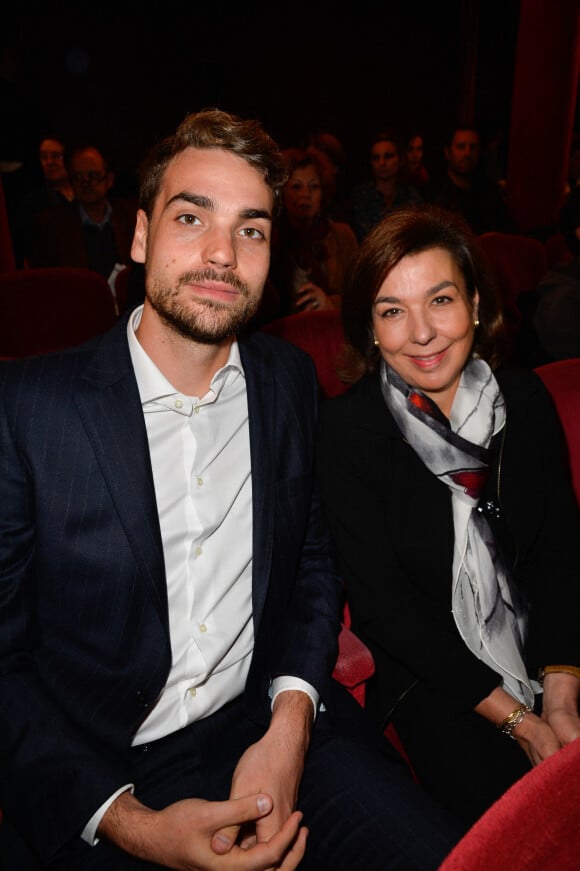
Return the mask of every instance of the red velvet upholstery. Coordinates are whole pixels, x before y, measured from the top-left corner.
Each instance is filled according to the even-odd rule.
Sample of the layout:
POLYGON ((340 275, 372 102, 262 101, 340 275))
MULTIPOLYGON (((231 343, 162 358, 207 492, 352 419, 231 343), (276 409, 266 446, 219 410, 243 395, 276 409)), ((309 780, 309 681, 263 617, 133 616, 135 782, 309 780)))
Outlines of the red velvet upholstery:
POLYGON ((91 270, 65 267, 23 269, 0 273, 0 357, 20 357, 38 354, 77 345, 112 326, 116 320, 114 301, 109 285, 105 277, 91 270))
POLYGON ((580 738, 538 765, 506 791, 470 829, 440 866, 439 871, 543 871, 577 871, 580 867, 580 738))
POLYGON ((337 358, 344 344, 344 336, 339 312, 335 310, 313 310, 309 309, 271 322, 262 327, 263 331, 283 338, 302 348, 313 358, 322 392, 325 397, 337 395, 346 389, 346 385, 339 379, 336 369, 337 358))
POLYGON ((572 262, 573 257, 572 253, 568 247, 563 233, 558 232, 553 234, 546 240, 545 244, 547 256, 548 268, 560 263, 572 262))
POLYGON ((569 449, 570 461, 575 491, 580 504, 580 357, 552 362, 538 367, 535 370, 542 379, 554 399, 565 433, 569 449))
POLYGON ((522 235, 497 232, 488 232, 479 236, 479 241, 496 275, 500 289, 507 301, 515 302, 520 294, 534 289, 547 270, 548 265, 546 247, 542 242, 537 239, 522 235))
POLYGON ((0 172, 0 272, 4 272, 14 270, 16 266, 11 232, 9 224, 2 174, 0 172))
POLYGON ((350 629, 350 611, 347 603, 344 608, 342 629, 339 638, 339 652, 333 675, 335 679, 348 689, 363 708, 365 700, 366 681, 374 674, 375 667, 373 658, 368 648, 350 629))

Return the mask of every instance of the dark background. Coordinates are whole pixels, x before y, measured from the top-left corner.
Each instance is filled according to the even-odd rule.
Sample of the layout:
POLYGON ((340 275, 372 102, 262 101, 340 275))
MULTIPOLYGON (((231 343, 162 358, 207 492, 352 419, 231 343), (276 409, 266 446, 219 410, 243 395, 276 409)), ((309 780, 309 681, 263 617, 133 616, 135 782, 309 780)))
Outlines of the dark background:
POLYGON ((328 129, 339 137, 347 150, 352 178, 367 175, 368 138, 375 129, 420 130, 425 137, 428 163, 438 164, 446 128, 463 113, 465 90, 473 68, 473 113, 486 138, 501 129, 507 142, 520 0, 453 0, 423 3, 350 1, 340 10, 336 2, 294 2, 287 4, 248 2, 155 2, 151 12, 141 2, 115 3, 45 3, 4 11, 0 41, 2 49, 0 125, 0 159, 35 160, 40 137, 50 130, 59 133, 69 144, 88 139, 107 151, 121 179, 129 181, 145 151, 154 141, 172 131, 186 113, 211 105, 260 119, 281 145, 293 144, 311 129, 328 129))

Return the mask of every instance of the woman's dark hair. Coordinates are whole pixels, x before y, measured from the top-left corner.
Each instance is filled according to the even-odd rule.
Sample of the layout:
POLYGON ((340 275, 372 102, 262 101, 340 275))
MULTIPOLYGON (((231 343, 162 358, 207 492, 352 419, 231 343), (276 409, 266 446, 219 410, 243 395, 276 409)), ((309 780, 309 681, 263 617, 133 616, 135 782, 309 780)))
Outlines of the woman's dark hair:
POLYGON ((140 205, 150 219, 166 169, 173 158, 188 148, 221 148, 240 156, 261 173, 266 183, 273 190, 275 211, 279 210, 280 192, 288 177, 288 168, 278 146, 257 121, 244 119, 216 108, 209 108, 186 116, 175 133, 152 148, 140 166, 140 205))
POLYGON ((508 351, 507 334, 499 295, 476 236, 458 214, 434 206, 422 204, 393 212, 376 225, 364 239, 349 272, 343 289, 341 315, 346 341, 346 346, 341 365, 341 376, 345 381, 352 382, 377 368, 380 360, 379 350, 375 347, 372 320, 373 304, 379 289, 392 269, 405 257, 435 248, 441 248, 449 252, 464 277, 468 297, 472 300, 477 289, 479 295, 478 320, 473 351, 495 368, 503 362, 508 351))

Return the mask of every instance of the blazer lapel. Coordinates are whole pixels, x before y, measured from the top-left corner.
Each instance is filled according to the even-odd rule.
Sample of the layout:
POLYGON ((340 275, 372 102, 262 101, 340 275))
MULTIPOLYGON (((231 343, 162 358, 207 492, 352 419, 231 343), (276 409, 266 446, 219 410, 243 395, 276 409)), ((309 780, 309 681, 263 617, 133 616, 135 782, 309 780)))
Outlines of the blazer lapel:
POLYGON ((168 625, 167 600, 162 545, 146 429, 138 389, 131 362, 126 334, 127 318, 123 318, 112 330, 101 338, 82 376, 82 383, 77 399, 77 405, 116 509, 143 575, 158 606, 165 625, 168 625))
POLYGON ((249 415, 249 431, 252 477, 253 529, 253 603, 254 623, 256 630, 262 615, 267 591, 273 544, 274 499, 275 474, 272 447, 275 443, 275 387, 272 373, 274 364, 261 349, 250 343, 240 340, 240 352, 246 378, 249 415))

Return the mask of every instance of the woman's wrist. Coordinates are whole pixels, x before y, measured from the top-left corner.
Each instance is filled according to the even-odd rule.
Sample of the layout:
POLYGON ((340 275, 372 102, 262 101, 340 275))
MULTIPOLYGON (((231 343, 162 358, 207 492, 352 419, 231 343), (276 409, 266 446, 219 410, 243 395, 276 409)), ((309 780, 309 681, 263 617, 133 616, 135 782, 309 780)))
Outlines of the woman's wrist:
POLYGON ((579 679, 580 679, 580 667, 572 665, 557 665, 548 665, 539 669, 538 676, 538 681, 542 687, 543 685, 545 676, 548 674, 559 673, 565 673, 570 674, 579 679))
POLYGON ((533 709, 529 706, 524 704, 518 704, 505 718, 496 724, 496 728, 514 740, 515 740, 514 730, 519 726, 528 714, 533 713, 533 709))

